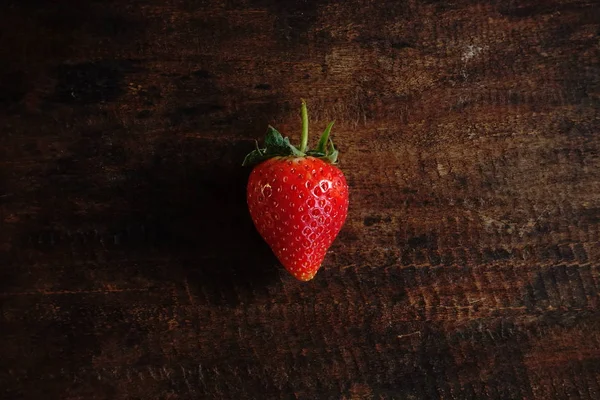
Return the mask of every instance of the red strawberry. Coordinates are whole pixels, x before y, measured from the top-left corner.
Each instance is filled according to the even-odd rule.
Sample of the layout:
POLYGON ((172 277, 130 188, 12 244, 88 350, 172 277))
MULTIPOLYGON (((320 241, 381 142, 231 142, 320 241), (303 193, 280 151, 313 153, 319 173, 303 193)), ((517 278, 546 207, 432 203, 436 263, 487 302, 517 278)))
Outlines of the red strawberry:
POLYGON ((342 171, 333 165, 337 160, 337 151, 328 137, 333 123, 329 124, 322 136, 316 150, 307 151, 308 133, 308 119, 305 101, 302 101, 302 117, 303 123, 302 144, 299 150, 290 144, 288 138, 284 138, 274 128, 269 127, 264 149, 258 149, 249 154, 244 161, 244 165, 258 164, 250 174, 247 190, 247 200, 251 216, 258 231, 268 244, 284 267, 296 278, 303 281, 312 279, 320 267, 328 249, 339 232, 347 217, 348 203, 348 187, 342 171))

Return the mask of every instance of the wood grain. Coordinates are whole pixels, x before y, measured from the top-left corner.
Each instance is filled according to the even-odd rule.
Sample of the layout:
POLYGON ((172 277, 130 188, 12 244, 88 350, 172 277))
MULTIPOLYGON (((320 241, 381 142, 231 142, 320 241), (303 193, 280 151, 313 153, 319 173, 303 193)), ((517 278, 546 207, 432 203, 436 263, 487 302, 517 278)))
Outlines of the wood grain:
POLYGON ((600 5, 588 0, 517 1, 386 1, 159 0, 51 2, 7 0, 0 5, 0 397, 7 399, 253 399, 257 398, 344 399, 596 399, 600 397, 600 137, 600 5), (300 137, 299 98, 308 99, 313 135, 335 118, 334 136, 351 190, 350 217, 313 282, 301 283, 287 275, 255 231, 245 205, 246 170, 239 164, 270 124, 292 137, 300 137))

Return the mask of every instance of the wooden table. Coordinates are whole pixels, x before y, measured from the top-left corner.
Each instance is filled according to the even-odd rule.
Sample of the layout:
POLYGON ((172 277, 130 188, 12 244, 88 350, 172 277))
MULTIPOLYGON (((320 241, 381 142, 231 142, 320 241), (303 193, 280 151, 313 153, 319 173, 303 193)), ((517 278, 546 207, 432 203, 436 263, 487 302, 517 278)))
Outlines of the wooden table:
POLYGON ((600 398, 600 114, 600 4, 592 0, 460 1, 148 0, 51 2, 7 0, 0 7, 0 399, 596 399, 600 398), (283 271, 252 225, 244 200, 248 172, 240 163, 271 124, 298 141, 300 98, 308 100, 313 137, 335 118, 334 136, 351 190, 349 218, 313 282, 300 283, 283 271))

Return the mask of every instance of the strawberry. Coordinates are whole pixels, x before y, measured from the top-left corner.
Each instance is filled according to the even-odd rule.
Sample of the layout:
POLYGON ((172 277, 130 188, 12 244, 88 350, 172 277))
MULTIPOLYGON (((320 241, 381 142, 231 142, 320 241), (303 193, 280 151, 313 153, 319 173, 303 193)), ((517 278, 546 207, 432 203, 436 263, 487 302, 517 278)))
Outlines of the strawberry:
POLYGON ((329 137, 333 122, 327 126, 315 150, 308 150, 308 120, 306 103, 302 100, 302 137, 300 149, 295 147, 275 129, 269 125, 264 148, 258 148, 246 156, 243 165, 256 165, 250 175, 247 187, 247 201, 251 217, 257 230, 271 248, 278 259, 288 271, 296 278, 303 281, 311 280, 319 269, 329 248, 345 222, 348 209, 348 187, 342 171, 335 166, 338 153, 329 137))

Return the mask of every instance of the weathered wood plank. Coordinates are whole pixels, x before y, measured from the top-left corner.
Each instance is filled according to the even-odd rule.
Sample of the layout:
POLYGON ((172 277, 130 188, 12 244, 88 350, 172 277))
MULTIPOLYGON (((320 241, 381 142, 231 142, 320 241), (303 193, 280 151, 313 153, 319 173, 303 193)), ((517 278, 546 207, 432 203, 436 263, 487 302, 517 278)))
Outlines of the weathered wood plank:
POLYGON ((253 398, 535 399, 600 397, 600 316, 600 141, 598 137, 600 8, 595 1, 352 1, 188 0, 81 1, 67 4, 9 0, 0 5, 0 343, 0 398, 120 399, 253 398), (303 285, 287 275, 253 228, 244 203, 247 173, 239 164, 270 123, 294 138, 299 132, 299 98, 309 101, 313 134, 335 118, 334 136, 351 190, 349 218, 315 280, 303 285))

